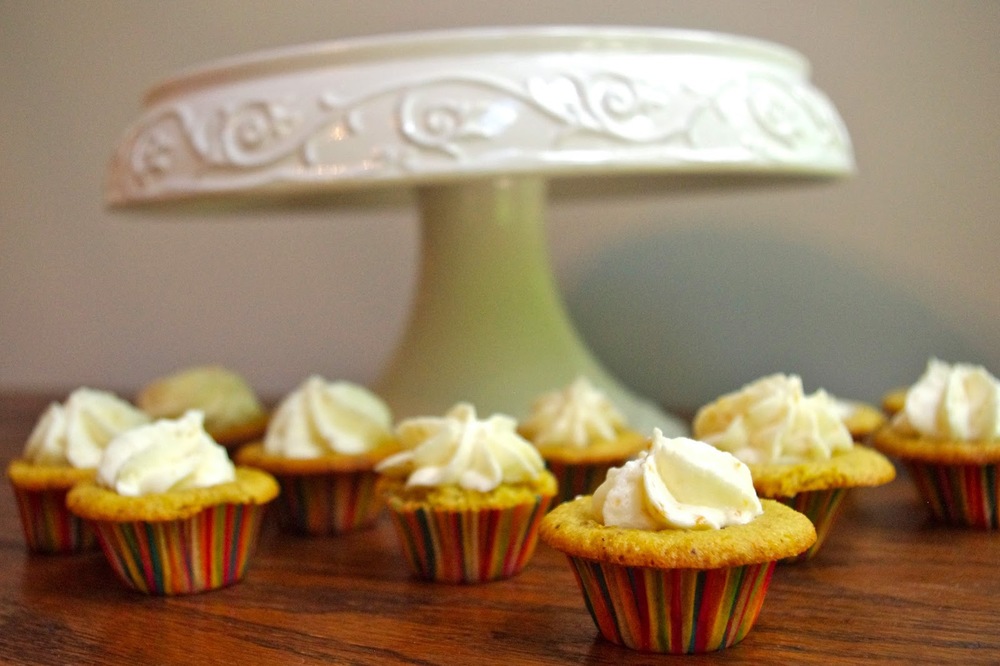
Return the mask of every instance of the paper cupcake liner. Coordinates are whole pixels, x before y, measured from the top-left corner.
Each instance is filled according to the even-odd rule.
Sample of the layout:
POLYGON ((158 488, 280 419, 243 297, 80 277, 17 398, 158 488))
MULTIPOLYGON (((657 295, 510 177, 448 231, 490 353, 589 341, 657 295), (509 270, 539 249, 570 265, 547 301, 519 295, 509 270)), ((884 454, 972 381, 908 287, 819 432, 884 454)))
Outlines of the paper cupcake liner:
POLYGON ((108 562, 121 580, 134 589, 151 595, 176 595, 196 593, 228 586, 241 580, 256 546, 260 526, 265 506, 253 504, 230 504, 210 507, 187 519, 168 521, 141 521, 131 522, 91 521, 108 562))
POLYGON ((590 495, 604 481, 608 471, 614 464, 570 464, 548 461, 546 464, 550 472, 556 477, 558 484, 558 491, 554 504, 569 501, 580 495, 590 495))
POLYGON ((824 490, 802 492, 792 497, 780 497, 774 498, 793 509, 807 516, 812 522, 816 530, 817 538, 811 547, 799 555, 781 560, 786 563, 799 562, 808 560, 815 556, 828 535, 843 505, 843 500, 850 488, 832 488, 824 490))
POLYGON ((27 548, 32 552, 57 554, 79 552, 95 548, 97 544, 96 536, 91 528, 83 521, 71 513, 66 506, 67 489, 31 490, 15 487, 14 493, 18 507, 27 548))
POLYGON ((378 476, 373 472, 360 472, 277 476, 282 490, 277 502, 278 516, 281 525, 286 529, 312 535, 335 534, 362 528, 374 523, 384 505, 384 500, 376 490, 378 476))
POLYGON ((906 466, 920 494, 933 518, 951 525, 984 529, 1000 529, 1000 464, 970 465, 940 465, 906 460, 906 466))
POLYGON ((583 595, 586 606, 599 632, 608 640, 635 650, 676 654, 687 654, 714 651, 733 645, 743 639, 754 625, 763 603, 775 563, 771 562, 711 570, 663 569, 625 566, 567 556, 583 595))
POLYGON ((483 509, 456 511, 421 507, 413 510, 395 509, 390 511, 405 556, 416 577, 427 580, 452 583, 477 583, 511 577, 520 571, 531 557, 537 544, 538 528, 552 501, 552 497, 539 497, 536 502, 502 509, 483 509))

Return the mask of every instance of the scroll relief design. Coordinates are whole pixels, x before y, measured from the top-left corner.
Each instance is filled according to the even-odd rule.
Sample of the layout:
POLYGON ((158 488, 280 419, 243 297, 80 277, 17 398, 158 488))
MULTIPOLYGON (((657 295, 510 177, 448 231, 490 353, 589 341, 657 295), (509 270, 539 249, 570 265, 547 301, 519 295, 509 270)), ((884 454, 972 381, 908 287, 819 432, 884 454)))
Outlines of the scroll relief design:
POLYGON ((275 182, 304 182, 348 178, 378 178, 458 168, 498 167, 519 159, 537 159, 539 164, 570 164, 592 152, 614 150, 615 160, 635 155, 654 156, 658 164, 748 160, 754 163, 799 162, 843 154, 847 143, 846 133, 820 97, 810 89, 765 76, 735 78, 712 85, 636 79, 610 72, 584 76, 568 74, 530 76, 520 82, 470 75, 440 77, 387 87, 345 99, 328 90, 307 99, 296 97, 239 101, 207 113, 179 103, 154 114, 124 145, 133 192, 233 189, 275 182))

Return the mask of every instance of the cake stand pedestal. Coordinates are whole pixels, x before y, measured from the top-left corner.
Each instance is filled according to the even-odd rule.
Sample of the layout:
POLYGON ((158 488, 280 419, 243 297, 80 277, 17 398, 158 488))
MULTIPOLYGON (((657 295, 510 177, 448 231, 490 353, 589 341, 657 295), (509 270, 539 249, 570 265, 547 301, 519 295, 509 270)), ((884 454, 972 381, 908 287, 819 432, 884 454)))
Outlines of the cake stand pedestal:
POLYGON ((661 427, 668 435, 685 433, 684 424, 612 377, 590 353, 575 330, 560 299, 547 257, 544 222, 550 182, 599 183, 638 183, 655 189, 841 176, 853 170, 851 144, 839 116, 824 95, 810 85, 808 64, 798 53, 774 44, 716 33, 616 27, 540 27, 403 34, 310 45, 224 60, 181 73, 154 86, 145 97, 143 114, 123 137, 109 168, 106 197, 113 206, 199 202, 221 197, 230 203, 292 205, 299 197, 321 197, 333 207, 351 201, 405 200, 400 193, 415 193, 421 214, 422 246, 417 296, 408 327, 376 389, 399 417, 441 413, 460 399, 471 402, 483 413, 505 412, 521 419, 538 393, 561 387, 583 374, 606 392, 638 429, 661 427))

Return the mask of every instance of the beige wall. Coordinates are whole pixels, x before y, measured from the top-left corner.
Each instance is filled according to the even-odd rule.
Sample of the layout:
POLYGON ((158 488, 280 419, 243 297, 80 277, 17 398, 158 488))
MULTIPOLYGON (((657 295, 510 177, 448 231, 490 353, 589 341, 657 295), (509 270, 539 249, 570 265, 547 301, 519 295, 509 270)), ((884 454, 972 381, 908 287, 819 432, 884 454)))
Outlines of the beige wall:
POLYGON ((136 117, 143 89, 171 72, 211 59, 266 48, 361 34, 480 25, 556 23, 644 25, 718 30, 774 40, 800 50, 813 64, 813 81, 834 100, 852 133, 860 172, 849 182, 749 192, 659 193, 633 199, 553 200, 548 227, 554 271, 580 332, 613 372, 639 392, 684 410, 768 371, 800 372, 810 389, 821 385, 840 395, 870 399, 917 376, 928 356, 981 363, 1000 374, 1000 292, 998 288, 1000 147, 1000 2, 805 2, 794 0, 712 2, 588 1, 319 2, 254 0, 149 2, 0 1, 0 118, 0 387, 63 390, 84 384, 129 391, 153 376, 193 362, 218 361, 246 373, 266 395, 280 394, 312 372, 370 383, 378 376, 402 329, 414 287, 419 233, 415 210, 314 209, 181 216, 104 210, 100 196, 104 167, 120 133, 136 117))

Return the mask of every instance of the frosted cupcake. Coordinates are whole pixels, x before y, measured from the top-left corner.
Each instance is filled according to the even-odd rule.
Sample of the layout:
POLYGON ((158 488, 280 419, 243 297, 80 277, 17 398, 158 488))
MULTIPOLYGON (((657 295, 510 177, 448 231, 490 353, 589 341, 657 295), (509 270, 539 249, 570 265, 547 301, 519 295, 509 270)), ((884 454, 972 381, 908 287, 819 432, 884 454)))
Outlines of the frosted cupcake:
POLYGON ((906 392, 904 406, 887 425, 874 434, 873 443, 881 451, 900 460, 909 471, 923 500, 934 518, 950 524, 980 528, 1000 529, 1000 382, 983 367, 967 364, 950 364, 931 358, 922 377, 906 392))
POLYGON ((405 556, 415 576, 428 580, 453 583, 475 583, 511 577, 520 571, 535 551, 538 526, 557 492, 557 482, 534 447, 516 433, 516 420, 499 414, 480 421, 472 404, 458 403, 443 417, 423 417, 404 420, 396 429, 403 450, 380 463, 376 469, 384 475, 381 484, 405 556))
POLYGON ((268 414, 251 385, 238 373, 218 365, 206 365, 187 368, 157 379, 144 386, 136 396, 136 404, 153 418, 176 418, 191 410, 199 410, 205 414, 205 429, 215 441, 229 448, 260 438, 267 424, 268 414))
POLYGON ((648 438, 627 427, 625 418, 606 396, 581 376, 564 389, 543 394, 534 401, 530 414, 518 428, 519 433, 536 446, 560 486, 556 503, 584 494, 591 494, 603 480, 609 468, 619 465, 636 455, 648 445, 648 438))
POLYGON ((778 502, 757 499, 748 467, 731 455, 702 442, 686 438, 666 438, 655 429, 650 448, 638 458, 610 471, 593 496, 583 496, 554 508, 543 520, 540 533, 544 543, 566 554, 588 610, 600 633, 608 640, 636 650, 680 654, 706 652, 725 648, 742 640, 754 625, 762 606, 776 561, 803 553, 817 539, 813 524, 804 516, 778 502))
POLYGON ((112 569, 127 586, 147 594, 171 595, 195 593, 231 585, 242 579, 254 551, 264 508, 280 492, 276 481, 264 471, 234 467, 225 449, 211 439, 204 429, 202 413, 193 410, 176 420, 163 419, 125 432, 110 442, 101 459, 95 479, 75 485, 66 497, 68 509, 91 526, 112 569))
POLYGON ((236 453, 238 463, 267 470, 279 479, 282 491, 278 504, 280 520, 286 529, 313 535, 341 533, 373 524, 384 506, 384 500, 376 490, 378 476, 374 470, 376 464, 399 449, 394 433, 391 412, 382 400, 363 387, 347 382, 329 382, 318 376, 312 376, 286 397, 275 410, 263 441, 245 446, 236 453))
POLYGON ((51 403, 43 413, 29 436, 21 457, 9 463, 7 473, 14 490, 27 546, 33 552, 58 553, 73 552, 94 547, 96 543, 93 533, 65 508, 65 495, 74 484, 93 478, 103 450, 114 437, 125 430, 148 422, 148 416, 112 393, 83 387, 72 392, 63 403, 51 403))
POLYGON ((775 374, 760 379, 701 408, 696 415, 693 424, 693 436, 733 454, 749 466, 758 496, 780 501, 805 514, 814 522, 818 536, 816 543, 798 559, 808 559, 815 555, 828 535, 847 492, 852 488, 883 485, 895 478, 895 468, 887 458, 871 448, 854 442, 833 399, 822 389, 806 396, 799 376, 775 374))

